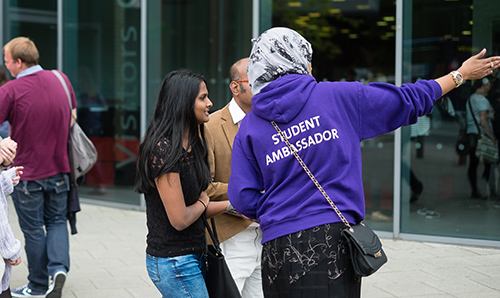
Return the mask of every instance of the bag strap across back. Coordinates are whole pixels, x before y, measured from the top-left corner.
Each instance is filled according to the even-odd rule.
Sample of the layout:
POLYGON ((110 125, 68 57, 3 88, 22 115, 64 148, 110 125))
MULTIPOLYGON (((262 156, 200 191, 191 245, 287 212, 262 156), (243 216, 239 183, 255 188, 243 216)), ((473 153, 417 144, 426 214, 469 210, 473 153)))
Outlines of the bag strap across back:
POLYGON ((329 196, 320 184, 304 162, 301 158, 296 151, 295 147, 292 146, 286 137, 277 124, 272 120, 271 123, 277 131, 292 153, 304 170, 315 185, 331 206, 342 221, 351 231, 353 229, 347 220, 342 214, 338 208, 333 202, 329 196))
POLYGON ((71 112, 73 108, 72 106, 71 99, 70 95, 69 90, 66 83, 60 73, 56 70, 52 70, 52 73, 58 78, 62 85, 64 89, 68 99, 70 110, 71 112))
POLYGON ((471 112, 471 115, 478 130, 478 135, 481 135, 481 130, 478 124, 477 119, 476 119, 472 108, 471 101, 469 98, 468 102, 469 108, 471 112))
POLYGON ((71 120, 73 116, 72 112, 73 108, 72 105, 71 98, 68 87, 64 79, 61 75, 57 70, 52 70, 52 72, 59 80, 64 89, 68 99, 70 110, 70 123, 71 125, 71 120))

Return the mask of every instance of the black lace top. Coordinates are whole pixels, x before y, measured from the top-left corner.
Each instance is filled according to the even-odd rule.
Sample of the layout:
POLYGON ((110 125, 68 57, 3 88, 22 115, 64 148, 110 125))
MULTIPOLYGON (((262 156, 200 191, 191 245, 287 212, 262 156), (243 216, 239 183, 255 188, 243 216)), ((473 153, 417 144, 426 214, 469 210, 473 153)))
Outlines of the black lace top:
MULTIPOLYGON (((147 239, 147 247, 146 252, 151 255, 157 257, 170 257, 191 254, 199 254, 205 251, 205 237, 203 221, 201 217, 190 226, 182 231, 178 231, 171 225, 157 189, 156 188, 149 193, 145 194, 148 232, 147 239)), ((187 206, 196 203, 202 190, 195 172, 194 160, 194 156, 192 152, 187 152, 187 155, 182 157, 178 164, 174 166, 171 172, 176 172, 180 174, 180 179, 185 202, 187 206)), ((156 178, 165 158, 171 149, 170 142, 165 138, 158 143, 151 158, 152 162, 152 170, 156 178)))

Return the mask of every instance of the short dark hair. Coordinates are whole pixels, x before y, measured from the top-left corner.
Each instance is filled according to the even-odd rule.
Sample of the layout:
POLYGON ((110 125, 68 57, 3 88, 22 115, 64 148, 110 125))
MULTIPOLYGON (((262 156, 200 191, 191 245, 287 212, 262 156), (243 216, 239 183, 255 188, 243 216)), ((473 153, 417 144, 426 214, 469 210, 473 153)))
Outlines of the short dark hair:
POLYGON ((471 89, 472 93, 475 93, 477 89, 481 88, 484 85, 489 83, 490 81, 487 77, 483 77, 485 78, 475 80, 473 84, 471 89))
POLYGON ((229 75, 230 77, 230 81, 236 81, 242 79, 239 72, 239 66, 245 58, 243 58, 237 61, 231 66, 229 75))

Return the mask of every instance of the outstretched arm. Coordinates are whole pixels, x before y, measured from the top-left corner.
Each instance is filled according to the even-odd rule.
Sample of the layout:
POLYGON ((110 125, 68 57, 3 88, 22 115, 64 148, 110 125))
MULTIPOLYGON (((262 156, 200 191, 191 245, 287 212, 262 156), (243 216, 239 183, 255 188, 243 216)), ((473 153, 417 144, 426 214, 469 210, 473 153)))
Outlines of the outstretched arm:
MULTIPOLYGON (((464 81, 468 80, 472 80, 479 79, 491 74, 493 70, 500 67, 500 56, 496 56, 482 59, 486 53, 486 49, 483 49, 482 51, 466 60, 457 70, 463 77, 464 81)), ((453 79, 452 75, 448 74, 434 80, 441 86, 442 92, 442 96, 454 89, 456 85, 453 79)))

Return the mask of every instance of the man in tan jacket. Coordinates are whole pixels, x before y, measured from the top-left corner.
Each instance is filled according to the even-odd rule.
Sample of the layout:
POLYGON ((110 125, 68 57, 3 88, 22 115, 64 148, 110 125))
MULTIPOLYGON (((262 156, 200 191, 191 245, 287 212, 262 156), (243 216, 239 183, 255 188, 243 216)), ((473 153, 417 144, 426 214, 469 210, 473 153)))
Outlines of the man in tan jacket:
MULTIPOLYGON (((223 108, 210 115, 210 121, 205 124, 205 132, 208 148, 208 158, 213 183, 206 189, 210 199, 216 201, 228 199, 227 188, 231 172, 231 157, 234 138, 238 130, 240 121, 251 110, 252 104, 251 100, 252 96, 248 83, 246 71, 248 63, 248 57, 236 62, 230 69, 230 82, 229 86, 233 96, 232 100, 223 108)), ((215 217, 216 229, 226 261, 243 298, 256 297, 263 297, 261 278, 261 268, 262 232, 257 223, 237 214, 224 213, 215 217)))

